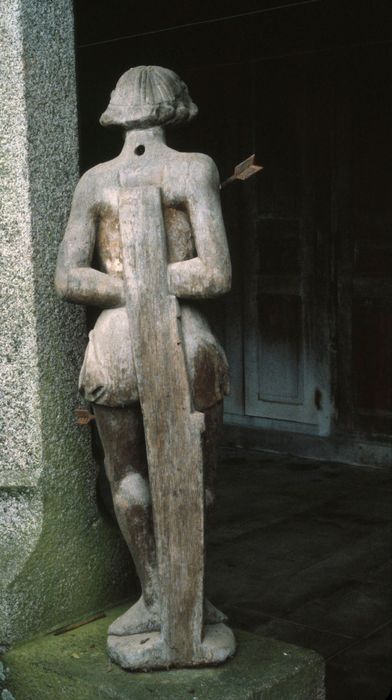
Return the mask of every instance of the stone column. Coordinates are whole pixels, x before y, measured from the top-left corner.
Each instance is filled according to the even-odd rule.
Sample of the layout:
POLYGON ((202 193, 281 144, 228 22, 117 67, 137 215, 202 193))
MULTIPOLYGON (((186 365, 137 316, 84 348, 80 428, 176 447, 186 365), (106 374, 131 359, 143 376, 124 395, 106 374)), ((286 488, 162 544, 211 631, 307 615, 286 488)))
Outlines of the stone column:
POLYGON ((0 21, 0 53, 1 59, 0 92, 0 287, 1 291, 0 342, 0 385, 1 397, 0 456, 0 643, 7 643, 47 631, 101 609, 131 593, 129 557, 114 525, 96 507, 96 472, 91 454, 89 429, 76 427, 73 412, 78 403, 77 380, 86 341, 84 312, 57 299, 52 284, 59 241, 69 210, 71 195, 78 177, 77 128, 72 0, 3 0, 0 21))

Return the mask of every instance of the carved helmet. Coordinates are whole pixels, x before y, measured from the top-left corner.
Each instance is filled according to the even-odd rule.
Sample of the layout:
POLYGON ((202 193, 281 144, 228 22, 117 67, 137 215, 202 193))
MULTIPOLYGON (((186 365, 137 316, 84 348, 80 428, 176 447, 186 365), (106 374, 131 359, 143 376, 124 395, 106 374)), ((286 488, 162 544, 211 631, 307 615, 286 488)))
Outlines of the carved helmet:
POLYGON ((198 109, 192 101, 185 83, 171 70, 156 66, 141 66, 131 68, 120 77, 114 90, 111 94, 110 103, 100 119, 101 126, 118 126, 128 130, 134 128, 143 128, 187 122, 197 115, 198 109))

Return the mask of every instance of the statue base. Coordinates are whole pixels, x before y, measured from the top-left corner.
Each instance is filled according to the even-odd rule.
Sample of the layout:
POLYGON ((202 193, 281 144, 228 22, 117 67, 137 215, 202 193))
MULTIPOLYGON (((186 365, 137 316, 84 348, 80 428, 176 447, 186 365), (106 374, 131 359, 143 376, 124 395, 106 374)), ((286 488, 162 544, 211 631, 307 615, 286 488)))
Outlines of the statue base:
POLYGON ((129 608, 128 604, 107 612, 104 618, 57 636, 50 634, 44 635, 12 649, 4 655, 3 660, 6 677, 0 688, 8 689, 17 700, 51 700, 58 697, 67 700, 93 700, 101 699, 131 700, 180 700, 196 698, 202 700, 254 700, 258 698, 265 700, 324 700, 324 661, 316 652, 271 639, 243 632, 236 632, 237 650, 235 656, 224 664, 213 667, 182 669, 149 672, 127 671, 109 660, 106 649, 107 631, 109 624, 129 608))
POLYGON ((125 669, 134 670, 148 670, 168 668, 213 665, 221 664, 234 655, 236 647, 235 639, 233 633, 225 624, 205 625, 202 644, 195 653, 191 662, 186 662, 170 650, 163 640, 159 632, 137 634, 126 636, 119 636, 109 635, 107 645, 108 652, 111 659, 125 669))

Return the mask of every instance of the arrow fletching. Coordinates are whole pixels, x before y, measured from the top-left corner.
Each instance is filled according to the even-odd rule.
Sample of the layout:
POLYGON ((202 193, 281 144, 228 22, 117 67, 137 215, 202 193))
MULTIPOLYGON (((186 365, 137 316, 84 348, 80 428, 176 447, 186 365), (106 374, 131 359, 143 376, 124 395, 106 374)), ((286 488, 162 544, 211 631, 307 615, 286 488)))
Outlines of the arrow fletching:
POLYGON ((221 184, 221 189, 230 183, 236 180, 244 181, 255 174, 263 169, 263 167, 255 163, 255 154, 253 154, 239 164, 235 166, 233 175, 231 176, 221 184))
POLYGON ((75 408, 75 413, 76 421, 78 425, 86 425, 91 421, 95 420, 95 416, 88 411, 88 409, 80 408, 76 409, 75 408))

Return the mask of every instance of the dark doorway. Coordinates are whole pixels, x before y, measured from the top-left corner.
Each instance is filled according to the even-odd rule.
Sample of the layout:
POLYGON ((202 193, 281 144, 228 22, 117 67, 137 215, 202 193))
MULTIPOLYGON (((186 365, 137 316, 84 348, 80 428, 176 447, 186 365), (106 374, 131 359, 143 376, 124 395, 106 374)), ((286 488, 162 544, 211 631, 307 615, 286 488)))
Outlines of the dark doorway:
POLYGON ((207 152, 216 161, 223 180, 235 164, 254 152, 265 170, 252 181, 226 189, 222 196, 234 270, 233 290, 225 301, 210 304, 209 313, 223 340, 232 370, 232 394, 226 404, 226 419, 232 444, 257 445, 346 461, 383 464, 389 462, 392 430, 391 366, 392 290, 389 273, 392 251, 389 233, 392 209, 389 193, 391 101, 389 94, 391 55, 391 10, 386 3, 355 3, 355 11, 346 4, 317 0, 282 2, 248 0, 244 2, 151 4, 135 7, 116 0, 109 5, 96 1, 93 18, 85 2, 75 1, 82 170, 114 156, 120 149, 120 136, 102 130, 97 121, 120 74, 133 64, 160 64, 173 69, 188 83, 201 114, 189 128, 169 133, 170 145, 183 150, 207 152))

